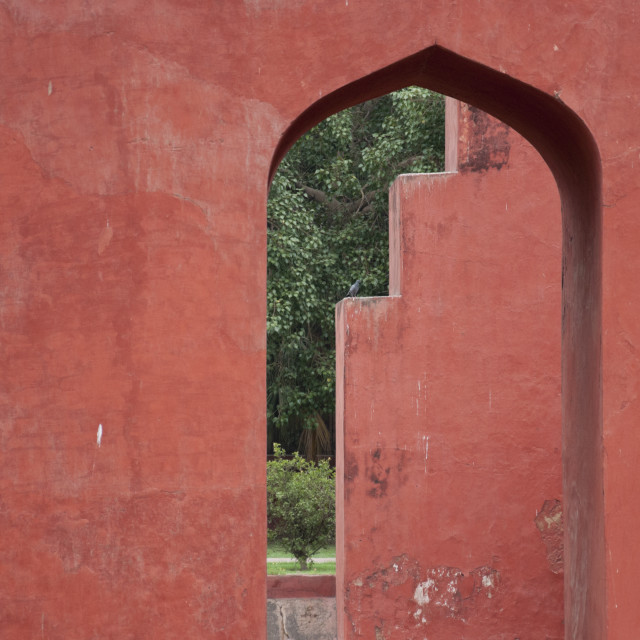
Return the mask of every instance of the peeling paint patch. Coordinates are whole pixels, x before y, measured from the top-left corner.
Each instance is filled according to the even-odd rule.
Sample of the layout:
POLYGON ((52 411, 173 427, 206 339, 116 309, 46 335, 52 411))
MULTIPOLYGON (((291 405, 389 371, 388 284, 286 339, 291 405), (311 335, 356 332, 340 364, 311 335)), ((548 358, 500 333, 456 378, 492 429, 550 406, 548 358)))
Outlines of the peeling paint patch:
POLYGON ((482 594, 489 599, 493 598, 498 589, 500 580, 500 575, 498 571, 488 566, 484 566, 473 570, 471 574, 474 578, 474 591, 482 594))
POLYGON ((500 608, 499 600, 501 576, 497 570, 490 566, 482 566, 467 572, 457 567, 440 566, 423 569, 416 560, 411 560, 405 554, 397 557, 387 566, 352 580, 346 590, 346 598, 360 611, 366 611, 368 601, 376 599, 376 590, 385 593, 385 600, 392 603, 396 615, 386 620, 381 616, 379 629, 381 633, 392 632, 392 628, 418 628, 423 630, 438 621, 453 620, 466 624, 476 615, 494 615, 500 608))
POLYGON ((466 574, 460 568, 450 567, 435 567, 427 570, 428 578, 418 584, 414 592, 414 601, 419 607, 417 611, 421 621, 430 619, 436 616, 441 617, 450 617, 465 620, 479 604, 477 599, 481 597, 491 599, 497 591, 500 579, 499 573, 494 569, 488 566, 482 566, 466 574))
MULTIPOLYGON (((431 578, 426 581, 418 584, 414 592, 414 600, 417 604, 422 605, 426 605, 430 603, 431 596, 430 594, 435 588, 435 583, 431 578)), ((421 608, 419 611, 421 612, 421 608)))
POLYGON ((539 531, 544 545, 545 543, 547 559, 551 571, 556 574, 563 574, 563 562, 564 550, 563 545, 564 541, 562 505, 558 499, 545 500, 541 509, 534 519, 535 524, 539 531))
POLYGON ((462 617, 463 597, 460 587, 465 578, 464 574, 459 568, 445 567, 438 567, 427 570, 428 578, 418 584, 414 592, 414 600, 425 613, 425 620, 434 616, 433 607, 438 607, 442 609, 447 617, 462 617))

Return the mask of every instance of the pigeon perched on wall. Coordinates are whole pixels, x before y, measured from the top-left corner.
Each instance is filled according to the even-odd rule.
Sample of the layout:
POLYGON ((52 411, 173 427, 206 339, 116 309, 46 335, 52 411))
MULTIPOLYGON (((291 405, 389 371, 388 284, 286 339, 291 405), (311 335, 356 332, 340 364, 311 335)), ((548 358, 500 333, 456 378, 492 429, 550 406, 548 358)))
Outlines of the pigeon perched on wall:
POLYGON ((358 295, 357 294, 359 290, 360 285, 360 281, 359 279, 353 284, 352 284, 349 290, 347 295, 350 297, 354 297, 358 295))

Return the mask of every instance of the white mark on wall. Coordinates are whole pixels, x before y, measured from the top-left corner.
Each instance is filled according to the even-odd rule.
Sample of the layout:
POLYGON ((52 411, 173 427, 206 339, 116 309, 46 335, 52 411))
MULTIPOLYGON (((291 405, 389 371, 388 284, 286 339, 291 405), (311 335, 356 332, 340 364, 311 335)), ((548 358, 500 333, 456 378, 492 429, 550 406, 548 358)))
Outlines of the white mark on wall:
POLYGON ((419 605, 423 606, 429 604, 431 597, 430 591, 432 591, 435 587, 435 581, 430 578, 423 582, 418 584, 414 592, 414 601, 419 605))
MULTIPOLYGON (((418 609, 413 615, 415 619, 423 624, 424 624, 428 621, 426 619, 423 615, 421 618, 421 615, 422 609, 418 609)), ((424 638, 424 640, 429 640, 426 638, 424 638)))
POLYGON ((426 375, 425 373, 422 380, 418 379, 417 382, 416 408, 416 416, 419 416, 419 412, 420 400, 424 401, 423 402, 423 406, 426 406, 427 396, 427 384, 426 375))
POLYGON ((482 578, 482 586, 488 590, 487 594, 486 594, 489 599, 492 597, 492 593, 490 589, 494 588, 494 584, 493 577, 490 575, 483 575, 482 578))
POLYGON ((429 436, 425 435, 422 437, 425 454, 424 471, 426 475, 427 470, 427 466, 429 451, 429 436))
POLYGON ((53 85, 52 86, 52 81, 49 81, 47 91, 47 95, 50 96, 52 95, 53 85))
MULTIPOLYGON (((616 609, 618 608, 616 588, 616 580, 614 579, 611 584, 611 590, 613 598, 612 599, 614 603, 614 608, 616 609)), ((608 550, 609 560, 609 564, 613 566, 613 560, 612 553, 611 549, 608 550)), ((616 574, 619 574, 619 569, 616 569, 616 574)))
POLYGON ((103 433, 103 429, 102 424, 99 424, 99 426, 97 432, 97 445, 99 449, 101 445, 101 443, 103 433))

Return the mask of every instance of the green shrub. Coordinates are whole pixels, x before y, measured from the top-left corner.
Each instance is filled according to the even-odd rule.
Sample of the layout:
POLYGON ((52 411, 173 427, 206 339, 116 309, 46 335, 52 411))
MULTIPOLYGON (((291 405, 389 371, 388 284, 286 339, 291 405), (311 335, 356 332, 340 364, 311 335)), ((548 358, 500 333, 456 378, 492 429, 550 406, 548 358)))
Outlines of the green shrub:
POLYGON ((326 460, 316 463, 306 460, 296 452, 291 459, 284 459, 285 452, 281 446, 274 443, 275 459, 267 463, 267 508, 269 541, 280 545, 294 556, 303 570, 308 568, 309 558, 321 548, 333 543, 335 539, 335 472, 326 460))

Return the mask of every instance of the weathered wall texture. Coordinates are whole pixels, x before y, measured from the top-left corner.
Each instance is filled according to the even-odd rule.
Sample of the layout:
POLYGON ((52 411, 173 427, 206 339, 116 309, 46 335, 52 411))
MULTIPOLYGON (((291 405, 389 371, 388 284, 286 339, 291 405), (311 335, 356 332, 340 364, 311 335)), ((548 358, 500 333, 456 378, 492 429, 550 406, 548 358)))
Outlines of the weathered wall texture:
POLYGON ((399 177, 391 191, 392 298, 344 300, 337 308, 337 330, 344 355, 338 367, 339 416, 338 464, 342 505, 338 529, 344 575, 337 591, 341 638, 411 638, 563 638, 561 493, 560 306, 561 229, 558 193, 550 173, 537 153, 518 135, 480 111, 461 104, 460 124, 456 125, 459 173, 399 177))
POLYGON ((267 640, 336 640, 336 598, 287 598, 285 599, 268 599, 267 604, 267 640))
MULTIPOLYGON (((640 80, 637 62, 640 9, 634 0, 556 2, 492 0, 323 0, 167 0, 0 1, 0 411, 0 626, 3 638, 264 638, 266 633, 265 557, 265 205, 269 173, 290 144, 312 123, 349 104, 410 84, 423 84, 483 108, 527 136, 553 170, 562 200, 563 302, 562 339, 566 638, 632 638, 640 625, 636 603, 640 513, 636 506, 640 441, 636 436, 640 375, 637 275, 640 271, 638 195, 640 80)), ((485 554, 483 533, 469 559, 438 557, 431 567, 494 568, 504 577, 509 566, 485 554)), ((448 184, 458 182, 473 196, 473 174, 435 181, 431 198, 449 196, 448 184)), ((487 480, 503 469, 501 454, 480 440, 487 480)), ((444 438, 430 435, 429 474, 437 473, 444 438)), ((487 299, 504 303, 507 273, 500 269, 487 299)), ((495 594, 511 607, 518 594, 504 579, 495 594)), ((490 323, 472 323, 461 343, 490 332, 490 323)), ((462 489, 472 472, 462 464, 449 480, 462 489)), ((538 534, 541 576, 552 581, 543 544, 538 534)), ((505 180, 505 167, 476 179, 505 180)), ((403 543, 407 568, 419 556, 403 543)), ((556 489, 536 493, 536 501, 554 499, 556 489)), ((469 460, 477 444, 468 442, 462 459, 469 460)), ((532 503, 520 523, 529 531, 532 503)), ((378 549, 377 567, 393 549, 378 549)), ((401 182, 407 202, 414 186, 401 182)), ((508 342, 510 334, 485 337, 508 342)), ((437 516, 454 522, 451 510, 437 516)))

